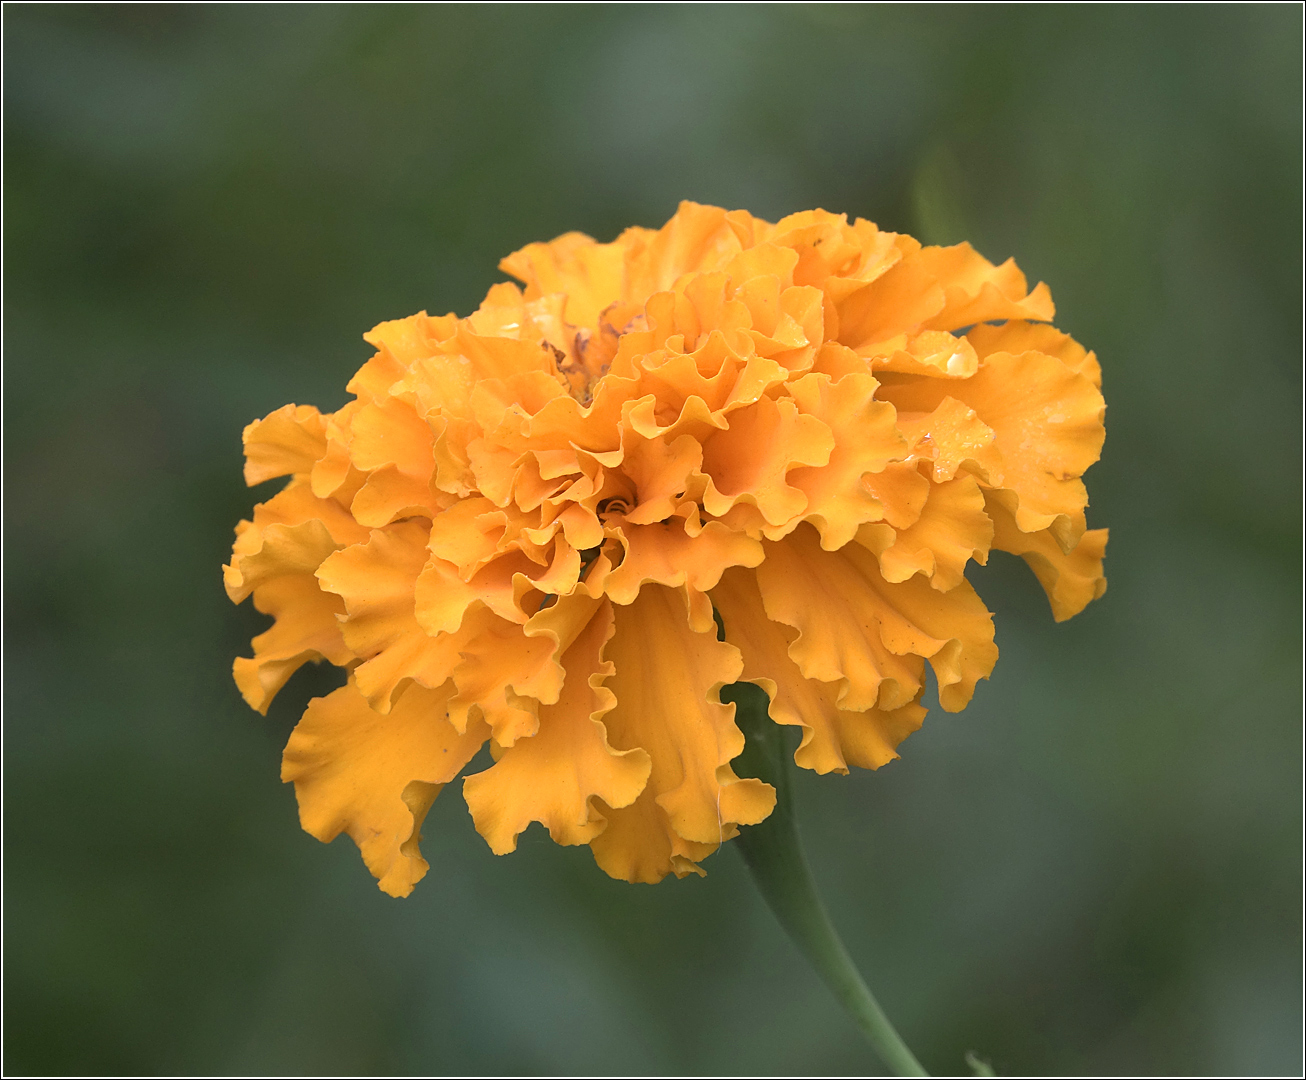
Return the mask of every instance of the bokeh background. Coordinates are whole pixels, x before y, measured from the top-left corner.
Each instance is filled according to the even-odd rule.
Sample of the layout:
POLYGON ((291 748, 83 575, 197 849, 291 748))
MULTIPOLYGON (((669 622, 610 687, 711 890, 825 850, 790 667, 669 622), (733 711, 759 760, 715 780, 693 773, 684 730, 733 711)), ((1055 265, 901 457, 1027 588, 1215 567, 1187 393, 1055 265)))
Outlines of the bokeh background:
POLYGON ((556 849, 536 825, 513 857, 494 858, 476 835, 455 787, 438 800, 424 833, 433 871, 406 902, 381 895, 346 837, 327 848, 298 831, 292 790, 277 782, 279 751, 306 700, 334 685, 331 671, 300 672, 264 720, 244 707, 228 672, 264 620, 227 602, 219 581, 235 522, 261 497, 240 484, 242 425, 289 401, 339 408, 347 378, 370 353, 359 335, 384 318, 475 308, 506 252, 574 228, 608 240, 629 223, 659 226, 685 197, 775 217, 817 205, 946 244, 964 239, 1052 284, 1060 326, 1099 351, 1109 406, 1106 454, 1089 475, 1091 524, 1112 527, 1107 597, 1060 627, 1023 564, 1000 554, 973 578, 996 615, 1002 660, 964 715, 932 714, 891 767, 847 778, 803 776, 797 791, 812 862, 850 949, 927 1068, 957 1073, 972 1048, 1006 1073, 1299 1073, 1302 1065, 1301 570, 1301 8, 1296 7, 38 6, 4 7, 4 1066, 6 1073, 868 1073, 877 1062, 756 897, 736 850, 712 857, 707 878, 636 887, 607 880, 584 849, 556 849))

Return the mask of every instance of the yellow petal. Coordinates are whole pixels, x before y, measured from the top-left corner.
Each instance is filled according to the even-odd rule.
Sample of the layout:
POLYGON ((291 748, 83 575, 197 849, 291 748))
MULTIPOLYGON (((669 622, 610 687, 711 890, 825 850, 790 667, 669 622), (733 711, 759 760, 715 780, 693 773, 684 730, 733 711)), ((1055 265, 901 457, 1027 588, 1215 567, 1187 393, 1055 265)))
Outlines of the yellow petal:
POLYGON ((454 778, 485 741, 489 729, 480 724, 459 735, 446 719, 447 690, 410 689, 386 716, 373 711, 352 683, 323 698, 314 699, 290 737, 283 756, 282 780, 294 783, 303 829, 326 843, 345 831, 352 837, 382 890, 393 896, 406 896, 430 868, 416 848, 422 818, 440 788, 454 778))
POLYGON ((605 718, 610 744, 619 749, 643 748, 653 760, 647 786, 631 806, 602 810, 609 826, 590 843, 598 863, 609 875, 631 881, 656 881, 670 872, 688 873, 703 856, 734 835, 738 824, 754 824, 769 815, 774 805, 774 789, 755 779, 739 779, 728 764, 743 750, 744 738, 734 722, 734 706, 720 704, 719 687, 737 679, 743 666, 737 648, 717 641, 714 631, 698 633, 690 629, 685 601, 675 590, 649 584, 631 605, 615 609, 616 629, 606 654, 616 670, 607 683, 617 702, 605 718))
POLYGON ((753 573, 743 569, 728 570, 711 596, 725 627, 726 640, 741 650, 744 664, 742 678, 760 685, 770 698, 769 715, 777 723, 802 727, 802 740, 793 758, 798 765, 822 773, 848 773, 848 764, 874 769, 897 757, 896 746, 922 723, 926 710, 915 701, 891 712, 871 709, 855 713, 838 708, 838 685, 805 678, 787 652, 795 631, 767 618, 753 573))
POLYGON ((995 526, 993 548, 1022 556, 1034 572, 1046 592, 1056 621, 1062 622, 1079 613, 1090 602, 1101 597, 1108 586, 1102 567, 1108 535, 1108 529, 1085 530, 1076 546, 1067 554, 1049 531, 1028 533, 1020 530, 1007 509, 991 497, 986 509, 995 526))
POLYGON ((923 659, 929 659, 938 679, 940 702, 948 711, 957 711, 969 701, 977 679, 987 677, 997 658, 991 617, 966 581, 946 593, 937 592, 920 576, 897 584, 885 581, 871 552, 854 543, 836 552, 822 551, 816 531, 805 524, 784 540, 767 544, 767 558, 756 573, 768 617, 800 631, 787 650, 806 678, 839 683, 837 703, 848 712, 876 707, 891 711, 914 702, 922 687, 923 659))
POLYGON ((467 778, 463 790, 476 827, 497 855, 515 850, 518 836, 533 820, 545 825, 556 843, 568 845, 589 843, 607 824, 594 802, 598 798, 611 807, 629 806, 643 789, 651 769, 648 755, 642 750, 615 751, 610 745, 602 718, 615 702, 612 692, 601 685, 612 672, 612 664, 603 660, 602 653, 613 627, 612 606, 603 601, 562 659, 567 681, 556 704, 541 706, 538 733, 517 741, 486 771, 467 778))
POLYGON ((244 428, 243 437, 246 460, 244 471, 245 482, 251 486, 279 476, 307 473, 326 452, 326 419, 312 406, 286 405, 244 428))

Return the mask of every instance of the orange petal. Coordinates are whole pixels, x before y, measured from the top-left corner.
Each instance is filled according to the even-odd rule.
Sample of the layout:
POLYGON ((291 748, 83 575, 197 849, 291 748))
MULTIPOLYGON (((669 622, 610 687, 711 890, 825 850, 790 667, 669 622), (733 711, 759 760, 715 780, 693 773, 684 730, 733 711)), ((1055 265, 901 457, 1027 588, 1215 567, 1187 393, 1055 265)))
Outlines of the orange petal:
POLYGON ((937 591, 919 576, 897 584, 884 581, 873 554, 854 543, 837 552, 822 551, 816 531, 805 524, 784 540, 767 544, 767 558, 756 573, 768 617, 796 628, 800 633, 787 650, 806 678, 839 683, 837 702, 842 709, 855 712, 874 707, 892 711, 914 702, 922 687, 923 659, 929 659, 938 679, 940 702, 947 711, 957 711, 969 701, 977 679, 987 677, 997 658, 991 617, 966 581, 945 594, 937 591))
POLYGON ((934 588, 945 592, 958 586, 963 581, 965 564, 973 558, 982 565, 986 563, 993 536, 993 524, 985 510, 984 496, 974 477, 964 474, 951 481, 931 485, 929 497, 917 522, 909 528, 898 532, 892 545, 883 551, 875 542, 869 545, 879 556, 880 569, 887 582, 901 582, 918 573, 925 575, 934 588))
POLYGON ((928 496, 930 483, 920 472, 914 461, 901 462, 891 462, 880 471, 864 475, 861 482, 882 509, 884 520, 895 529, 908 529, 920 516, 928 496))
POLYGON ((453 316, 433 317, 422 312, 407 318, 380 323, 362 337, 379 352, 367 362, 347 385, 347 389, 364 401, 385 399, 394 384, 408 375, 413 367, 432 355, 454 332, 458 322, 453 316))
POLYGON ((567 681, 557 702, 540 708, 538 734, 516 741, 489 770, 467 778, 463 790, 476 827, 497 855, 515 850, 518 836, 533 820, 545 825, 556 843, 568 845, 589 843, 606 826, 606 820, 595 804, 596 797, 611 807, 626 807, 642 792, 650 771, 649 756, 642 750, 616 751, 609 744, 602 717, 616 701, 602 683, 612 672, 612 664, 602 659, 603 648, 613 629, 612 607, 606 601, 593 614, 563 658, 567 681))
POLYGON ((527 620, 530 613, 522 608, 523 594, 538 584, 547 591, 562 591, 575 582, 575 573, 579 568, 579 557, 567 547, 565 554, 571 555, 559 568, 558 578, 571 578, 569 583, 559 580, 548 581, 538 566, 522 551, 510 551, 489 563, 465 581, 459 573, 457 567, 433 556, 426 562, 414 586, 415 614, 420 625, 431 635, 456 631, 468 613, 484 605, 503 619, 521 624, 527 620))
POLYGON ((443 505, 431 485, 435 468, 433 431, 409 403, 395 398, 386 398, 379 402, 364 405, 354 414, 351 424, 350 456, 355 467, 369 474, 367 481, 355 497, 351 506, 355 518, 362 524, 373 527, 384 526, 397 518, 417 514, 431 515, 443 505))
POLYGON ((995 432, 967 405, 951 397, 944 397, 930 413, 899 413, 897 425, 911 448, 914 459, 932 461, 932 478, 937 484, 953 479, 959 469, 965 467, 987 483, 1001 484, 1003 480, 1002 457, 995 444, 995 432))
POLYGON ((935 275, 915 256, 909 255, 867 285, 859 285, 845 297, 836 300, 840 342, 859 352, 902 334, 914 333, 920 326, 945 308, 945 294, 935 275))
POLYGON ((976 323, 1007 319, 1050 321, 1055 312, 1048 289, 1041 283, 1027 295, 1027 280, 1011 258, 998 267, 979 255, 967 242, 949 247, 925 247, 913 257, 944 287, 945 307, 926 324, 925 329, 949 331, 976 323))
POLYGON ((967 338, 974 347, 979 358, 983 359, 996 352, 1005 352, 1017 355, 1029 351, 1040 352, 1060 359, 1070 370, 1083 375, 1100 389, 1101 385, 1101 368, 1095 354, 1047 323, 1032 323, 1019 320, 1012 320, 998 325, 983 323, 968 331, 967 338))
POLYGON ((675 590, 652 584, 643 588, 633 604, 615 610, 616 630, 606 652, 616 671, 606 684, 616 696, 616 705, 605 717, 610 744, 619 749, 643 748, 653 760, 648 784, 633 805, 601 811, 608 819, 608 827, 591 842, 597 862, 609 875, 631 881, 657 881, 670 872, 689 873, 700 859, 735 834, 737 824, 754 824, 769 815, 774 805, 774 789, 758 780, 738 778, 728 764, 743 750, 744 738, 734 722, 734 706, 720 704, 719 687, 737 679, 743 667, 738 650, 717 640, 714 632, 698 633, 690 629, 685 601, 675 590))
POLYGON ((258 550, 262 542, 262 531, 274 524, 293 526, 315 521, 323 525, 336 545, 343 546, 367 539, 369 530, 356 522, 347 510, 333 498, 320 498, 313 492, 311 484, 301 479, 295 479, 270 499, 256 506, 253 515, 253 528, 238 528, 239 537, 232 553, 238 555, 250 554, 258 550))
POLYGON ((710 479, 702 504, 711 515, 722 516, 737 504, 755 506, 769 525, 785 525, 807 508, 807 495, 786 481, 787 472, 799 466, 820 466, 828 464, 835 442, 829 428, 814 416, 801 414, 793 401, 765 398, 728 414, 729 429, 715 433, 705 444, 703 471, 710 479))
POLYGON ((312 700, 286 745, 282 767, 282 781, 294 782, 303 829, 326 843, 344 831, 352 837, 382 890, 395 897, 408 895, 430 867, 417 850, 422 819, 440 788, 455 777, 488 737, 488 728, 478 724, 461 735, 446 721, 447 690, 410 689, 386 716, 373 711, 351 682, 328 696, 312 700))
POLYGON ((417 620, 414 607, 414 586, 427 560, 426 529, 417 522, 401 522, 373 532, 368 542, 344 549, 323 562, 316 575, 324 590, 340 595, 348 613, 340 628, 346 644, 364 663, 353 672, 355 681, 374 709, 386 710, 412 680, 428 688, 438 688, 449 678, 458 662, 463 641, 456 635, 429 636, 417 620))
POLYGON ((295 525, 272 524, 258 532, 260 542, 258 549, 248 554, 234 555, 231 564, 223 568, 226 591, 233 602, 239 603, 259 586, 283 575, 312 574, 338 546, 323 522, 315 519, 295 525))
POLYGON ((673 217, 657 233, 647 234, 643 244, 632 244, 626 257, 626 282, 625 298, 640 301, 671 287, 683 274, 693 271, 705 272, 722 268, 740 249, 739 240, 726 219, 726 212, 719 208, 682 201, 673 217))
POLYGON ((452 673, 458 693, 450 702, 450 720, 461 730, 474 716, 481 716, 490 726, 497 745, 510 748, 518 739, 533 735, 538 727, 539 701, 556 701, 562 686, 563 671, 555 661, 556 643, 546 637, 527 637, 521 626, 506 622, 483 609, 468 616, 467 624, 459 637, 466 639, 460 650, 461 660, 452 673))
POLYGON ((626 446, 622 469, 636 486, 637 504, 626 517, 633 524, 648 524, 665 520, 674 511, 679 497, 685 493, 691 474, 699 470, 702 464, 702 450, 698 441, 689 435, 682 435, 672 440, 661 438, 648 440, 629 430, 624 441, 626 446))
POLYGON ((520 738, 533 736, 538 728, 539 705, 554 705, 562 691, 565 672, 559 660, 585 627, 601 602, 601 594, 583 585, 534 614, 523 626, 503 621, 484 607, 470 613, 456 636, 462 659, 452 674, 458 693, 450 702, 450 719, 461 731, 473 716, 480 716, 490 724, 497 747, 510 747, 520 738))
POLYGON ((336 500, 343 507, 348 507, 366 480, 366 474, 357 469, 350 460, 348 444, 353 413, 360 407, 356 400, 348 403, 326 419, 326 452, 313 466, 310 476, 312 493, 319 498, 336 500))
POLYGON ((326 420, 315 407, 286 405, 244 428, 243 437, 246 460, 244 478, 247 485, 252 486, 278 476, 307 473, 326 452, 326 420))
POLYGON ((1020 530, 1007 509, 991 497, 987 504, 987 511, 995 526, 993 548, 1022 556, 1034 572, 1047 594, 1056 622, 1062 622, 1079 613, 1090 602, 1099 598, 1105 593, 1107 585, 1102 566, 1108 535, 1108 529, 1085 530, 1077 545, 1067 554, 1049 531, 1029 533, 1020 530))
POLYGON ((647 583, 686 587, 704 593, 715 585, 728 566, 755 566, 763 560, 763 550, 759 541, 730 530, 719 522, 708 522, 696 536, 687 534, 683 518, 650 525, 622 525, 619 533, 627 553, 620 565, 606 578, 605 591, 616 604, 632 604, 647 583))
POLYGON ((1105 407, 1101 394, 1088 378, 1070 370, 1058 359, 1033 351, 1016 356, 1006 353, 989 354, 973 379, 961 380, 915 379, 882 387, 881 394, 896 404, 901 412, 930 412, 948 395, 970 406, 995 433, 995 445, 1002 455, 1003 473, 1000 498, 1012 508, 1020 531, 1035 532, 1050 528, 1066 551, 1079 539, 1076 524, 1088 500, 1080 476, 1099 457, 1104 438, 1103 418, 1105 407))
POLYGON ((925 331, 908 340, 896 339, 903 342, 903 347, 877 349, 871 359, 872 368, 877 372, 889 372, 943 378, 969 378, 978 368, 978 357, 972 345, 964 338, 959 339, 948 333, 940 331, 925 331))
POLYGON ((873 400, 877 382, 870 374, 850 374, 833 383, 826 374, 811 374, 790 384, 788 390, 802 412, 821 420, 831 431, 835 445, 827 465, 794 469, 785 477, 788 483, 808 496, 805 520, 811 521, 821 534, 823 546, 832 551, 851 541, 861 523, 881 520, 885 508, 861 482, 867 473, 881 472, 890 461, 905 456, 908 446, 895 427, 895 411, 891 405, 873 400))
POLYGON ((236 658, 233 669, 234 678, 248 704, 258 712, 265 714, 272 700, 294 672, 307 661, 325 660, 342 667, 353 658, 341 635, 338 616, 345 612, 339 596, 323 592, 314 576, 303 573, 277 577, 264 583, 253 592, 255 609, 276 618, 273 627, 253 639, 254 658, 236 658))
POLYGON ((601 244, 580 232, 569 232, 547 243, 532 243, 501 260, 499 268, 519 279, 527 286, 525 296, 529 300, 556 293, 566 295, 566 320, 578 327, 597 328, 601 311, 622 297, 625 244, 601 244))
POLYGON ((787 651, 795 631, 768 619, 753 573, 742 569, 728 570, 711 596, 725 627, 726 640, 740 649, 744 660, 742 678, 760 685, 770 697, 769 715, 777 723, 802 727, 804 734, 793 759, 800 766, 823 774, 831 772, 847 773, 849 764, 874 769, 897 757, 896 746, 922 723, 926 710, 915 701, 889 713, 873 708, 859 713, 838 708, 838 684, 805 679, 787 651))

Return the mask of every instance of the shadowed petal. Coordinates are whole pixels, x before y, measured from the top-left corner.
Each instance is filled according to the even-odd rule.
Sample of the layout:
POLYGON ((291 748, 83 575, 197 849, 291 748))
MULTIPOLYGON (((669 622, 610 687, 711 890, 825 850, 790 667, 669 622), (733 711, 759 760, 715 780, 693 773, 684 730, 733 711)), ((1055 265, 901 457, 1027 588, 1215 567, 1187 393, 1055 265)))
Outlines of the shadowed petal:
POLYGON ((842 710, 838 704, 838 684, 805 678, 787 652, 795 631, 768 618, 753 573, 741 568, 728 570, 711 596, 725 626, 726 640, 740 649, 744 660, 742 679, 759 684, 770 697, 769 715, 777 723, 802 727, 803 736, 794 758, 796 764, 823 774, 831 772, 847 773, 849 764, 874 769, 897 757, 896 746, 922 723, 926 710, 915 701, 889 712, 874 708, 858 712, 842 710))
POLYGON ((649 585, 630 606, 616 608, 616 629, 606 654, 616 670, 606 683, 617 702, 605 718, 610 744, 620 749, 642 748, 652 760, 649 782, 633 805, 604 812, 609 826, 590 843, 600 866, 612 876, 633 881, 656 881, 671 872, 690 873, 701 857, 735 834, 737 824, 754 824, 768 816, 774 805, 774 789, 755 779, 738 779, 728 763, 743 750, 743 736, 734 722, 734 706, 720 703, 719 687, 737 680, 743 666, 737 648, 718 641, 713 631, 698 633, 690 628, 684 599, 669 587, 649 585))

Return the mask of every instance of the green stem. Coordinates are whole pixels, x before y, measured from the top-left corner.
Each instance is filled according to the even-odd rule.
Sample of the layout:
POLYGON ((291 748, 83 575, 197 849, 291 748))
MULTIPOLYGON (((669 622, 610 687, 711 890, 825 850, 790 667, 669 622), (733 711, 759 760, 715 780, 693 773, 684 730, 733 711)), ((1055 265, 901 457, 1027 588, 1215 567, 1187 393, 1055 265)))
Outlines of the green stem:
POLYGON ((779 921, 866 1036, 880 1058, 897 1076, 928 1076, 896 1031, 861 977, 832 924, 817 891, 801 842, 794 813, 785 731, 768 718, 766 695, 750 684, 737 684, 724 690, 721 698, 737 702, 736 720, 746 736, 746 749, 734 764, 738 775, 757 776, 776 787, 777 805, 771 816, 759 825, 741 828, 737 842, 756 884, 779 921))

